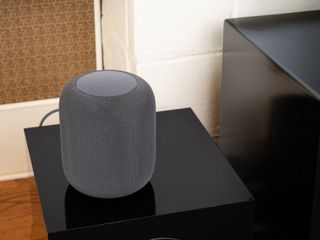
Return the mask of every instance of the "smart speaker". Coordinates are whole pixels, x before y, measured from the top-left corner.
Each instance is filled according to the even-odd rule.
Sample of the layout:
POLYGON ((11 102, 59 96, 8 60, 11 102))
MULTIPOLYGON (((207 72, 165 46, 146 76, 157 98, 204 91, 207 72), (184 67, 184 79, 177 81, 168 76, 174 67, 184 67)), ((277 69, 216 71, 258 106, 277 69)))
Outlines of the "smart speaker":
POLYGON ((62 162, 63 170, 66 178, 73 187, 79 191, 90 196, 101 198, 117 198, 131 194, 139 190, 147 184, 153 174, 155 163, 156 137, 156 126, 155 103, 154 95, 150 86, 140 77, 123 71, 109 70, 86 73, 75 78, 65 86, 61 94, 59 103, 62 162))

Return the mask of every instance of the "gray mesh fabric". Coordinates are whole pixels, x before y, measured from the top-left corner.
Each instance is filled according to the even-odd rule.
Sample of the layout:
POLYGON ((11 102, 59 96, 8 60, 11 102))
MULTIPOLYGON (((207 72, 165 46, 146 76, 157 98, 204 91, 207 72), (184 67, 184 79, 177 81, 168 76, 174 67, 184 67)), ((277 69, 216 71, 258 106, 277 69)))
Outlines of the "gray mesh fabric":
POLYGON ((103 198, 113 198, 125 196, 135 192, 142 188, 151 178, 155 165, 156 131, 155 102, 152 90, 148 84, 141 78, 134 76, 137 81, 137 86, 129 92, 122 95, 107 97, 99 97, 86 94, 80 91, 76 86, 77 77, 64 87, 60 99, 60 129, 62 156, 62 163, 65 176, 71 185, 79 191, 91 196, 103 198))

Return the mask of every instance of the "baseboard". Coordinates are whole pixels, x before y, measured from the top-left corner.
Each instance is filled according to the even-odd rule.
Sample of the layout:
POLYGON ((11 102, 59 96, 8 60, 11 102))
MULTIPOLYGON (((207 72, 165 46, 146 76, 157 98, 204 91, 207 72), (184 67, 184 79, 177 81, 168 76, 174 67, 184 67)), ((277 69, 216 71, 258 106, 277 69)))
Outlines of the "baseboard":
MULTIPOLYGON (((24 134, 24 128, 37 127, 41 119, 46 113, 58 107, 59 98, 55 98, 53 99, 41 100, 17 103, 7 104, 0 105, 0 126, 1 130, 0 139, 0 181, 12 179, 32 176, 32 168, 24 134)), ((46 120, 45 124, 57 124, 59 120, 58 114, 54 114, 46 120)))
POLYGON ((5 181, 17 179, 20 179, 32 177, 34 176, 33 171, 29 171, 31 172, 25 172, 12 174, 0 176, 0 181, 5 181))

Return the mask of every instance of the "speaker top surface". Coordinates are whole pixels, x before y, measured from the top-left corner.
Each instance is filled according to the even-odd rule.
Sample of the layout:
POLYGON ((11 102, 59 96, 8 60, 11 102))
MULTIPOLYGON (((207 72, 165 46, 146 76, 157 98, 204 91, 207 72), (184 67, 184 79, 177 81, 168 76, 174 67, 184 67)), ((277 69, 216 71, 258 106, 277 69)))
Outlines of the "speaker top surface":
POLYGON ((137 85, 137 81, 135 77, 128 73, 120 71, 110 70, 102 71, 92 72, 81 76, 77 79, 76 83, 76 87, 82 92, 93 96, 106 97, 116 96, 125 94, 129 92, 134 89, 137 85))

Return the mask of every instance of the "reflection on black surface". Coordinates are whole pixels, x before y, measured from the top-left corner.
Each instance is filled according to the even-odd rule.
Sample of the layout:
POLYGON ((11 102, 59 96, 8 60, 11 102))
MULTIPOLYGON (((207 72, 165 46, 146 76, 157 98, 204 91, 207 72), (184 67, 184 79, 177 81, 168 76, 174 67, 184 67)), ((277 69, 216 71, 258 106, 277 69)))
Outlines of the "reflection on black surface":
POLYGON ((273 198, 268 205, 273 207, 273 211, 268 210, 281 222, 280 229, 285 229, 290 230, 291 239, 302 239, 309 235, 311 217, 313 206, 313 196, 315 180, 315 170, 317 165, 319 126, 320 117, 319 104, 318 100, 307 95, 292 95, 288 96, 282 96, 274 99, 272 110, 270 132, 270 145, 273 153, 277 153, 273 157, 269 167, 275 175, 269 180, 274 193, 273 198))
POLYGON ((104 223, 129 219, 140 217, 150 216, 155 214, 155 200, 153 188, 150 182, 147 185, 137 192, 125 197, 114 199, 103 199, 91 197, 83 194, 79 192, 70 185, 68 187, 66 192, 65 201, 66 225, 68 229, 73 228, 104 223))
POLYGON ((273 99, 270 113, 267 147, 268 151, 265 153, 264 170, 265 181, 261 184, 256 184, 256 186, 262 186, 252 191, 257 199, 256 218, 256 239, 265 239, 265 237, 270 235, 270 239, 306 239, 310 228, 310 222, 312 211, 315 171, 317 162, 319 127, 319 104, 317 100, 308 96, 300 95, 289 95, 279 97, 273 99))

